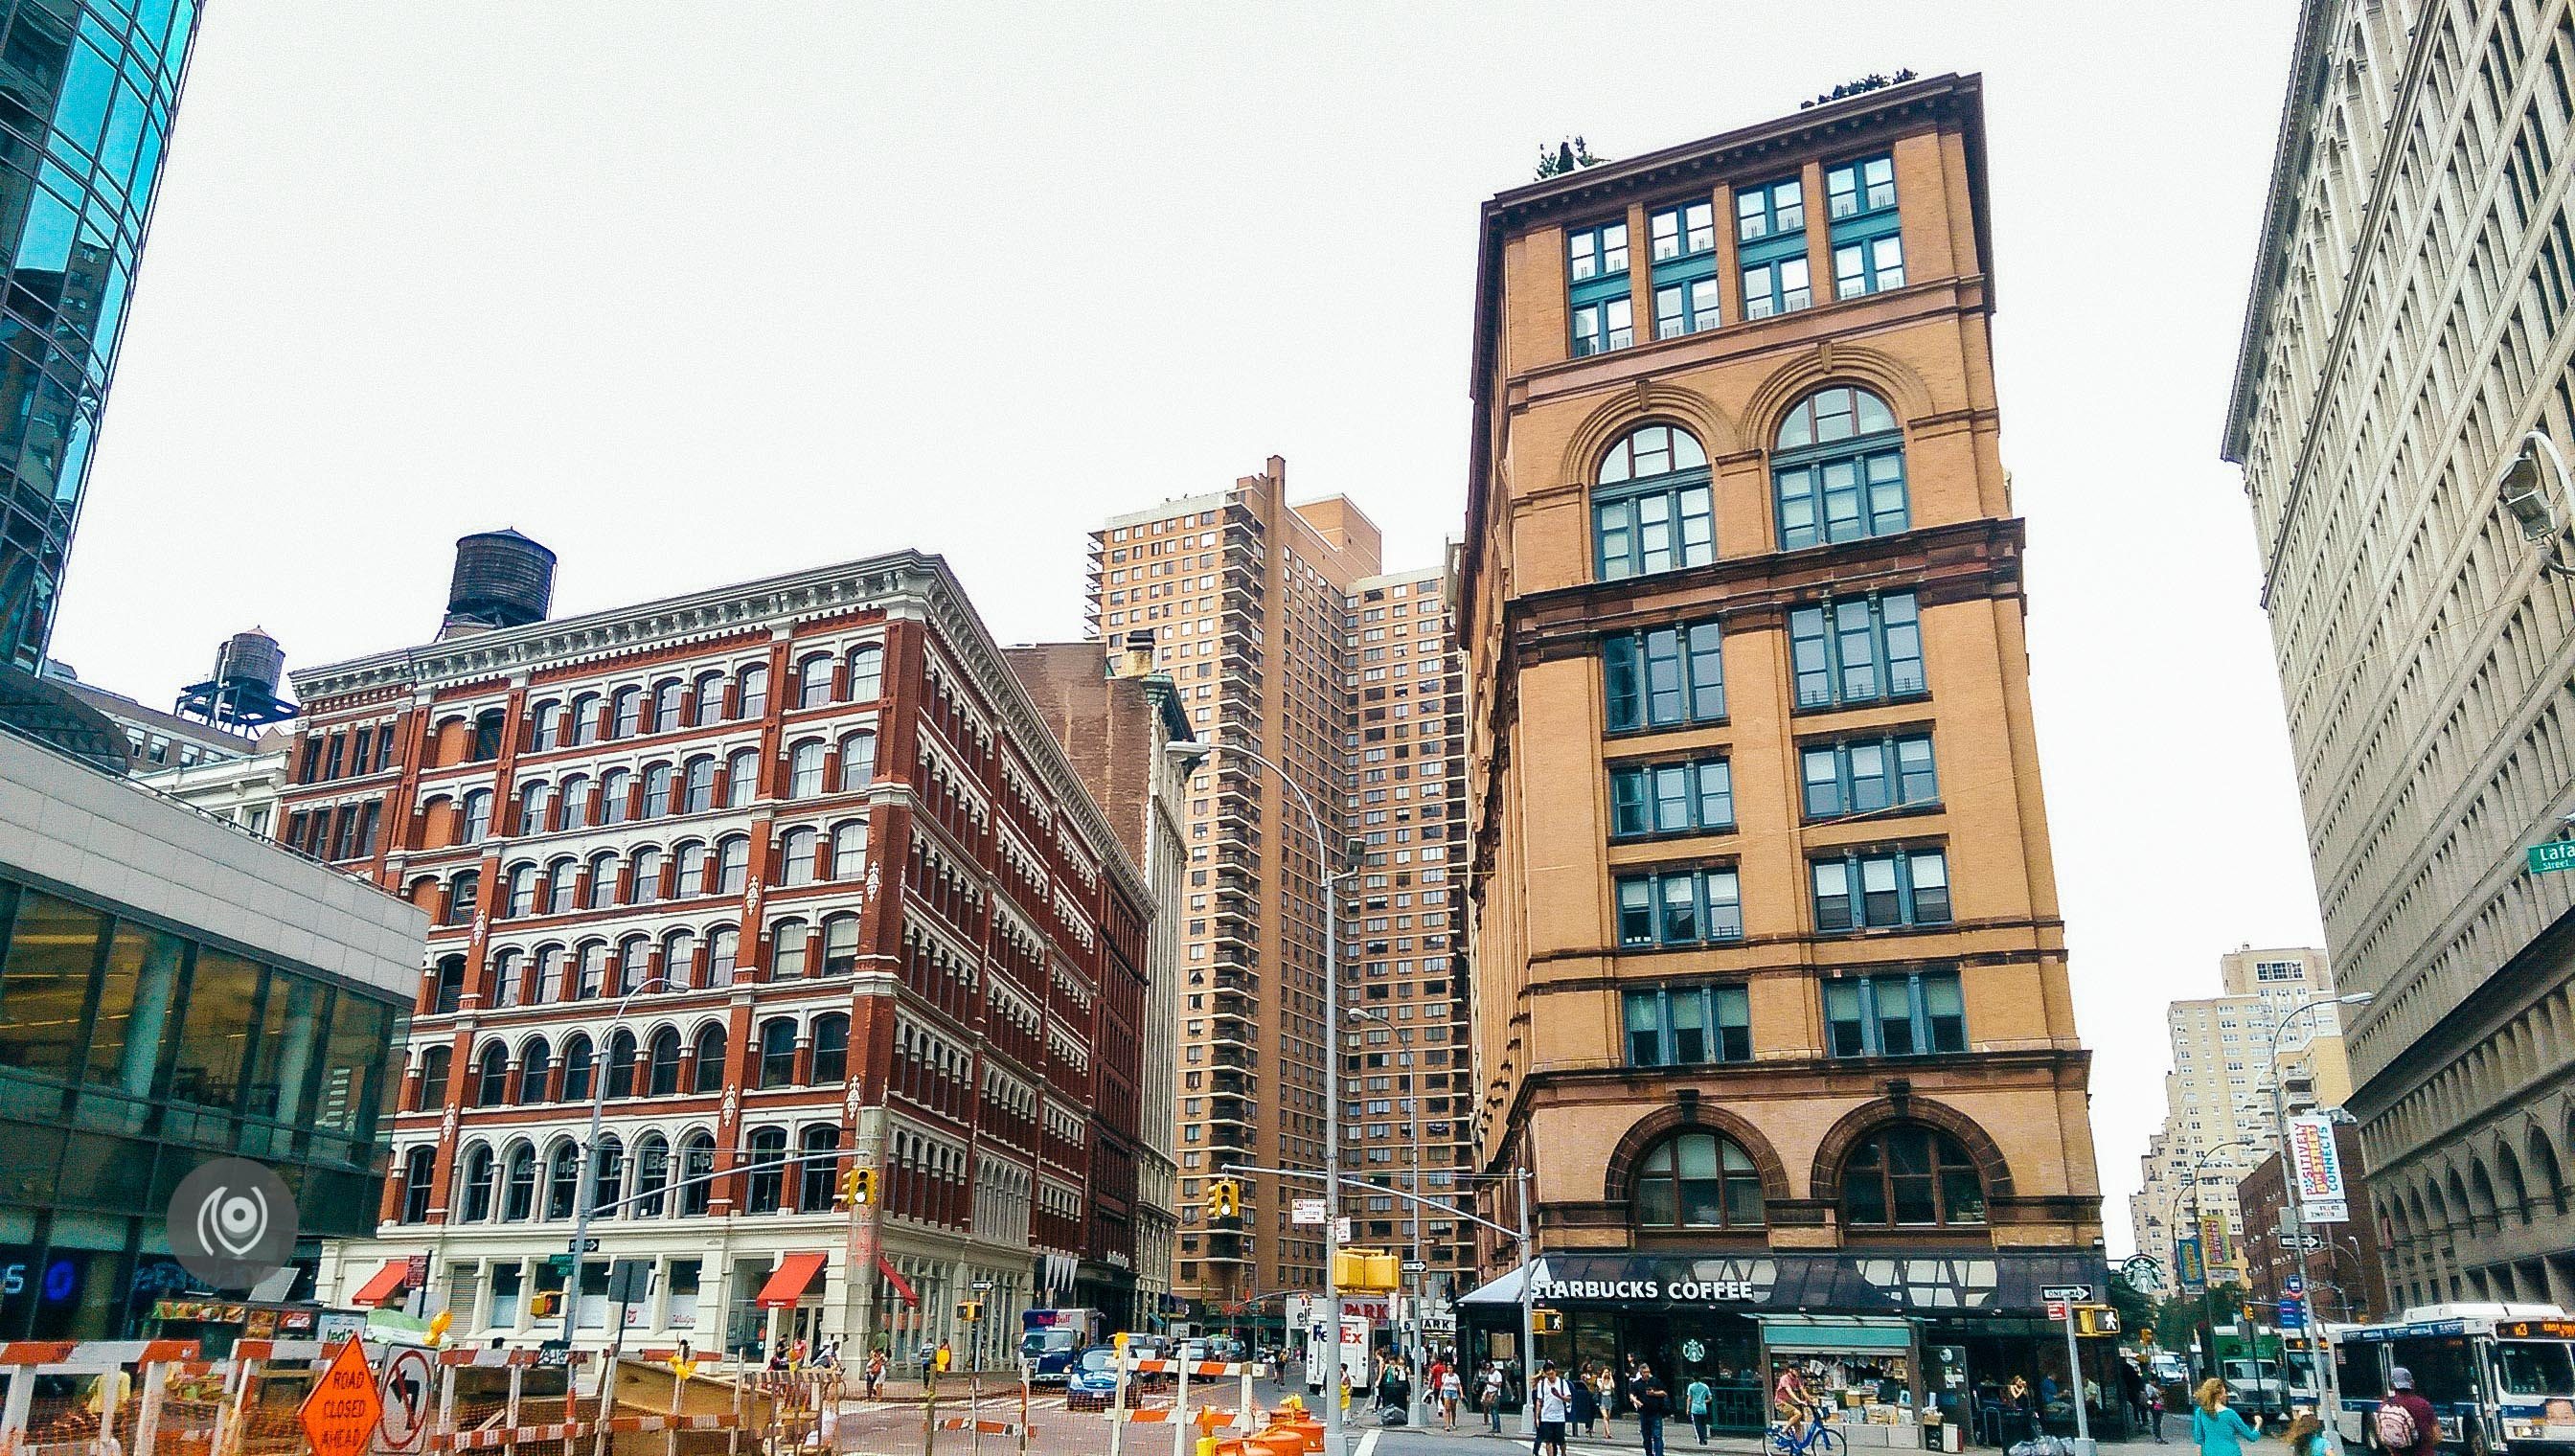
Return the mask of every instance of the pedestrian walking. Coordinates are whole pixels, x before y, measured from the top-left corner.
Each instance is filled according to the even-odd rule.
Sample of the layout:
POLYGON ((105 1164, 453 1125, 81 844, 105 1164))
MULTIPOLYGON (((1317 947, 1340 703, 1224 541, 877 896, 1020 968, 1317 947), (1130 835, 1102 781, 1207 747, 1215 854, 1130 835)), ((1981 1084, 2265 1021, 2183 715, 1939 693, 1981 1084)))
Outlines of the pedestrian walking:
POLYGON ((1489 1433, 1499 1434, 1502 1427, 1501 1420, 1504 1402, 1504 1376, 1499 1364, 1488 1359, 1483 1366, 1481 1388, 1489 1433))
POLYGON ((1698 1444, 1703 1447, 1709 1442, 1713 1392, 1704 1377, 1694 1375, 1684 1391, 1684 1401, 1698 1444))
POLYGON ((2165 1396, 2163 1385, 2158 1381, 2148 1383, 2145 1395, 2150 1427, 2157 1443, 2169 1444, 2162 1425, 2165 1411, 2165 1396))
POLYGON ((1628 1385, 1628 1398, 1637 1416, 1643 1456, 1665 1456, 1663 1437, 1664 1424, 1671 1410, 1670 1396, 1649 1363, 1639 1360, 1632 1369, 1628 1385))
POLYGON ((1440 1368, 1440 1381, 1437 1392, 1441 1408, 1444 1430, 1451 1432, 1456 1430, 1458 1409, 1463 1395, 1462 1380, 1455 1368, 1443 1362, 1440 1368))
POLYGON ((2393 1367, 2390 1372, 2390 1392, 2374 1417, 2379 1449, 2386 1456, 2438 1456, 2440 1437, 2439 1423, 2429 1403, 2416 1391, 2414 1376, 2407 1367, 2393 1367), (2390 1412, 2401 1412, 2401 1418, 2390 1412))
POLYGON ((2210 1377, 2195 1390, 2195 1408, 2192 1418, 2192 1437, 2202 1456, 2243 1456, 2244 1445, 2260 1440, 2260 1433, 2226 1403, 2227 1388, 2222 1380, 2210 1377))
POLYGON ((1531 1449, 1532 1456, 1565 1456, 1565 1434, 1574 1398, 1574 1389, 1555 1369, 1551 1361, 1539 1361, 1528 1397, 1534 1403, 1535 1433, 1531 1449))
POLYGON ((1592 1436, 1601 1414, 1601 1406, 1593 1374, 1577 1371, 1575 1378, 1569 1382, 1567 1419, 1574 1432, 1586 1437, 1592 1436))

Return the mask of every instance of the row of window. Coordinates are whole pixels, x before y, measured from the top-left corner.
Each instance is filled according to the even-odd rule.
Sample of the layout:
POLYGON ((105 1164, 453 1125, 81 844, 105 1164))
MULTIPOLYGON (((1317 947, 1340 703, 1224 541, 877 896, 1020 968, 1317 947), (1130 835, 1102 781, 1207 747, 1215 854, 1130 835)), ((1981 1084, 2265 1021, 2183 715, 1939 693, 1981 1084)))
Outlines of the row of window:
MULTIPOLYGON (((1881 155, 1832 166, 1825 175, 1836 298, 1847 299, 1901 287, 1905 277, 1892 157, 1881 155)), ((1742 318, 1754 321, 1812 305, 1802 183, 1794 177, 1734 189, 1742 318)), ((1648 216, 1650 282, 1657 340, 1714 330, 1720 321, 1713 203, 1701 200, 1655 211, 1648 216)), ((1566 277, 1572 354, 1582 357, 1631 346, 1634 340, 1628 225, 1620 221, 1568 232, 1566 277)))
MULTIPOLYGON (((604 1096, 614 1098, 720 1092, 725 1082, 728 1037, 721 1023, 709 1022, 687 1043, 677 1028, 666 1026, 654 1033, 639 1067, 637 1038, 625 1028, 611 1034, 604 1096)), ((559 1066, 545 1036, 530 1037, 518 1050, 519 1083, 515 1100, 510 1087, 511 1051, 498 1040, 486 1041, 477 1057, 468 1104, 480 1107, 590 1101, 594 1093, 593 1043, 587 1034, 575 1032, 566 1042, 559 1066)), ((838 1084, 847 1077, 850 1022, 847 1014, 831 1013, 814 1018, 810 1065, 799 1077, 796 1020, 781 1017, 763 1022, 758 1031, 750 1074, 756 1088, 838 1084)), ((441 1104, 450 1064, 450 1047, 439 1045, 424 1051, 414 1109, 434 1109, 441 1104)))
MULTIPOLYGON (((1939 801, 1929 734, 1906 733, 1807 745, 1800 749, 1804 812, 1810 822, 1905 807, 1929 806, 1939 801)), ((1720 755, 1668 762, 1612 764, 1609 768, 1611 839, 1730 831, 1736 823, 1729 761, 1720 755)))
MULTIPOLYGON (((1880 593, 1790 610, 1788 624, 1797 709, 1835 708, 1915 697, 1927 694, 1917 598, 1911 591, 1880 593)), ((1601 639, 1605 728, 1613 733, 1714 724, 1726 717, 1720 624, 1708 621, 1608 635, 1601 639)))
MULTIPOLYGON (((594 1218, 700 1217, 709 1213, 718 1178, 713 1135, 702 1131, 686 1136, 677 1150, 658 1132, 642 1138, 630 1167, 622 1142, 612 1133, 601 1137, 590 1202, 594 1218)), ((520 1142, 502 1159, 485 1143, 467 1149, 459 1169, 457 1219, 463 1222, 558 1220, 576 1217, 580 1179, 580 1148, 569 1140, 557 1143, 542 1161, 532 1143, 520 1142)), ((774 1126, 756 1128, 747 1136, 745 1161, 732 1175, 742 1180, 742 1212, 753 1214, 832 1211, 841 1167, 840 1128, 820 1124, 804 1130, 796 1157, 788 1154, 788 1130, 774 1126)), ((426 1222, 434 1189, 435 1148, 422 1145, 405 1154, 400 1221, 426 1222)))
MULTIPOLYGON (((713 754, 696 755, 680 763, 656 762, 635 770, 617 766, 601 772, 596 780, 583 773, 570 773, 558 782, 539 778, 522 783, 517 792, 519 833, 559 832, 711 811, 750 804, 759 787, 760 752, 748 746, 731 753, 721 764, 713 754)), ((787 797, 800 798, 864 790, 874 782, 878 735, 871 729, 844 733, 835 745, 817 737, 800 741, 789 748, 787 797)), ((477 787, 460 795, 453 837, 427 832, 428 847, 479 842, 493 830, 493 792, 477 787)))
MULTIPOLYGON (((1844 1226, 1861 1228, 1980 1227, 1987 1223, 1983 1176, 1962 1146, 1946 1132, 1916 1123, 1897 1123, 1865 1135, 1851 1148, 1840 1169, 1839 1219, 1844 1226)), ((1631 1196, 1631 1222, 1643 1229, 1754 1229, 1766 1224, 1765 1198, 1756 1163, 1738 1143, 1717 1133, 1685 1130, 1651 1146, 1639 1161, 1631 1196)))
MULTIPOLYGON (((1809 861, 1814 929, 1819 933, 1871 928, 1946 924, 1952 917, 1943 849, 1915 847, 1851 853, 1809 861)), ((1612 877, 1618 946, 1631 950, 1686 947, 1739 940, 1744 934, 1738 875, 1732 865, 1679 865, 1621 872, 1612 877)))

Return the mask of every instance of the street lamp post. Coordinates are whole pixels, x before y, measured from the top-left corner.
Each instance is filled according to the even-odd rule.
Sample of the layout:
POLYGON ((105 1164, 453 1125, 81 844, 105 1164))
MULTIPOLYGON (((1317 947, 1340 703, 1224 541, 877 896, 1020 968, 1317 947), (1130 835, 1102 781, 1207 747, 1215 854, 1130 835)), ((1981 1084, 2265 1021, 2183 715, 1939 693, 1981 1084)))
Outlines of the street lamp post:
MULTIPOLYGON (((1426 1365, 1421 1348, 1425 1339, 1420 1305, 1428 1280, 1422 1240, 1422 1148, 1420 1130, 1419 1072, 1416 1068, 1409 1124, 1412 1160, 1410 1184, 1415 1201, 1409 1209, 1412 1231, 1412 1263, 1422 1267, 1413 1277, 1414 1289, 1408 1320, 1407 1363, 1411 1376, 1407 1420, 1413 1429, 1423 1429, 1425 1393, 1422 1386, 1426 1365)), ((1392 1021, 1380 1011, 1353 1005, 1349 1012, 1350 1020, 1372 1019, 1392 1028, 1392 1021)))
POLYGON ((1303 810, 1314 842, 1315 867, 1323 903, 1322 1023, 1324 1030, 1323 1089, 1327 1106, 1323 1126, 1324 1202, 1323 1301, 1328 1312, 1330 1340, 1327 1345, 1333 1379, 1325 1381, 1323 1421, 1327 1456, 1346 1456, 1339 1387, 1342 1328, 1336 1264, 1339 1237, 1338 1066, 1341 1053, 1337 986, 1335 862, 1316 801, 1286 769, 1254 749, 1224 740, 1178 740, 1165 744, 1166 751, 1186 763, 1195 763, 1211 752, 1235 753, 1271 770, 1303 810))
POLYGON ((2190 1203, 2192 1235, 2200 1240, 2202 1281, 2201 1314, 2202 1379, 2218 1374, 2221 1369, 2217 1354, 2213 1307, 2215 1272, 2205 1234, 2205 1222, 2200 1187, 2210 1159, 2228 1148, 2254 1149, 2253 1143, 2239 1139, 2231 1139, 2212 1146, 2199 1154, 2193 1163, 2188 1193, 2190 1203))
MULTIPOLYGON (((592 1095, 586 1136, 582 1145, 575 1199, 576 1220, 571 1246, 572 1264, 564 1306, 562 1338, 568 1353, 573 1340, 588 1249, 588 1232, 596 1199, 595 1162, 603 1120, 608 1069, 605 1052, 610 1040, 604 1035, 595 1042, 592 1072, 592 1095)), ((636 996, 657 988, 677 989, 667 977, 657 975, 628 990, 612 1011, 608 1027, 614 1028, 636 996)))

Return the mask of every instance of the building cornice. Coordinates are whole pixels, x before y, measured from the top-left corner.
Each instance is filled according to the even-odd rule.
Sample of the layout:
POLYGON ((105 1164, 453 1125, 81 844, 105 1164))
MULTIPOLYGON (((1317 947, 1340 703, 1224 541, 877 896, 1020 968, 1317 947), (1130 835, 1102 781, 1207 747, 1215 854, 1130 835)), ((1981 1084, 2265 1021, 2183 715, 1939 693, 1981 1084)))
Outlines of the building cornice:
POLYGON ((2332 30, 2324 21, 2338 7, 2334 0, 2309 0, 2302 7, 2276 139, 2268 192, 2256 246, 2255 274, 2240 334, 2239 350, 2220 453, 2223 460, 2239 464, 2249 430, 2252 403, 2260 374, 2261 345, 2269 333, 2263 322, 2289 263, 2284 245, 2299 218, 2297 194, 2312 149, 2332 30))

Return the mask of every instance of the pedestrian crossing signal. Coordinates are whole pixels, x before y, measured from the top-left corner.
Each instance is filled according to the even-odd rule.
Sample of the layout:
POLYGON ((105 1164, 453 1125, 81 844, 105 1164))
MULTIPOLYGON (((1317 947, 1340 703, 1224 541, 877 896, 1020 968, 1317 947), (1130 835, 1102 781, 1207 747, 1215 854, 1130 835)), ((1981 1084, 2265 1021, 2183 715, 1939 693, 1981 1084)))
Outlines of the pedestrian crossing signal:
POLYGON ((1563 1328, 1563 1314, 1559 1309, 1537 1308, 1531 1311, 1531 1327, 1533 1333, 1543 1335, 1561 1333, 1563 1328))
POLYGON ((558 1292, 537 1292, 530 1299, 530 1315, 536 1318, 546 1318, 559 1315, 562 1310, 564 1296, 558 1292))

